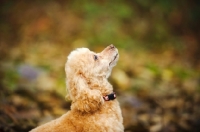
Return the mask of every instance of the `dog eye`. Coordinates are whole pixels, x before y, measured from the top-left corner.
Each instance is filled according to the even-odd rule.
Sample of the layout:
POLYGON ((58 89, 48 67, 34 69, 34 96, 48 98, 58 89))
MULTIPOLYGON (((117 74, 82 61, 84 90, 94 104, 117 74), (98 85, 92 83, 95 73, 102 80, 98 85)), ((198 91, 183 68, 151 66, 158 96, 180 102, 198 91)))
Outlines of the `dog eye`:
POLYGON ((97 55, 94 55, 94 59, 95 61, 99 58, 98 57, 97 55))

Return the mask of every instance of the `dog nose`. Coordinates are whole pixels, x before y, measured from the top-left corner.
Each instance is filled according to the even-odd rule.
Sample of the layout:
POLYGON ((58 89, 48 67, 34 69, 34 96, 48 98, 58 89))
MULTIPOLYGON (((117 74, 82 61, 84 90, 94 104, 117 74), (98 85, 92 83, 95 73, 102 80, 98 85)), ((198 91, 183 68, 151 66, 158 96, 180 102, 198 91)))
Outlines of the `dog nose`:
POLYGON ((111 50, 112 49, 116 47, 112 44, 109 46, 111 50))

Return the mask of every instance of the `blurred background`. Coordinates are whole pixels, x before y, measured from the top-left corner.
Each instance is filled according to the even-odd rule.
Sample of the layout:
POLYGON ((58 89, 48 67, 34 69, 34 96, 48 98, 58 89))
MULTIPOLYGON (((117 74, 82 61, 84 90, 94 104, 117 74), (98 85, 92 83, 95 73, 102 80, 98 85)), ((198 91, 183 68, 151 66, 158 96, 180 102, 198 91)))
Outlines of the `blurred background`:
POLYGON ((0 3, 0 132, 26 132, 40 124, 47 122, 60 116, 70 109, 70 101, 65 99, 66 92, 64 67, 68 54, 73 50, 79 47, 86 47, 98 53, 110 44, 114 44, 119 50, 120 58, 109 79, 117 93, 123 113, 125 132, 200 132, 200 126, 200 25, 200 0, 112 0, 108 1, 104 0, 84 0, 80 1, 76 0, 1 0, 0 3))

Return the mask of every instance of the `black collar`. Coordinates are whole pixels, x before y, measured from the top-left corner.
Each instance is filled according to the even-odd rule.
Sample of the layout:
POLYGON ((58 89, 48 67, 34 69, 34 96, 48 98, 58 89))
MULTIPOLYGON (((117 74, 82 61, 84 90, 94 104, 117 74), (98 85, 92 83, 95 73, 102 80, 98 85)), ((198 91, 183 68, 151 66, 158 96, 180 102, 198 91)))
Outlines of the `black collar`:
POLYGON ((116 96, 115 92, 112 93, 103 97, 105 101, 108 101, 113 100, 117 97, 116 96))

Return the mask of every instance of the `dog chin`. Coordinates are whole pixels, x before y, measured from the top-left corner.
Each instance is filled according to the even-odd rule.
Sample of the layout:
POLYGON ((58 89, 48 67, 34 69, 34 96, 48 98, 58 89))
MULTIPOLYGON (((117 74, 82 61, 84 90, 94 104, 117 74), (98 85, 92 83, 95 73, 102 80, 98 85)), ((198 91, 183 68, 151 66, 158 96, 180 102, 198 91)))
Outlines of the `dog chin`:
POLYGON ((119 58, 118 52, 113 58, 109 64, 110 67, 114 67, 116 64, 119 58))
POLYGON ((117 63, 117 60, 119 59, 115 59, 115 60, 109 63, 109 71, 107 73, 106 78, 108 78, 110 76, 112 69, 117 63))

